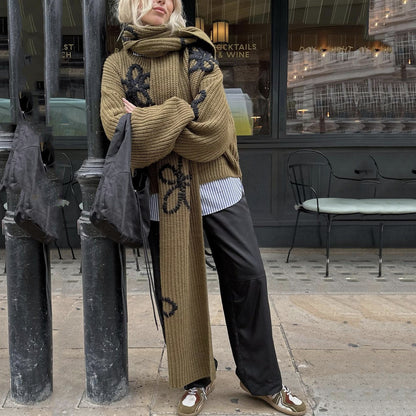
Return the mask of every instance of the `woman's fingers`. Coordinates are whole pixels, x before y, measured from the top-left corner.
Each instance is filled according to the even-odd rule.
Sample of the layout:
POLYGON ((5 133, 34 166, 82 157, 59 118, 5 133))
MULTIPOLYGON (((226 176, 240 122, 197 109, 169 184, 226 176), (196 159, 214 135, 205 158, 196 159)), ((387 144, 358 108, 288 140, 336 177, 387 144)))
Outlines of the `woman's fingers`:
POLYGON ((124 98, 122 99, 126 112, 128 113, 132 113, 136 107, 130 102, 124 98))

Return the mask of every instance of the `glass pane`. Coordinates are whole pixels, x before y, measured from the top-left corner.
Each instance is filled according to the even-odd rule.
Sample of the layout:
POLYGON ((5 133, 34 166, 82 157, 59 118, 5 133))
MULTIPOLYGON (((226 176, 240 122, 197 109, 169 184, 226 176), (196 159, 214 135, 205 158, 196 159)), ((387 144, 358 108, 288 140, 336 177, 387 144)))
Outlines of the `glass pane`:
POLYGON ((19 14, 18 20, 21 25, 21 45, 16 45, 18 51, 17 67, 9 69, 14 71, 16 77, 13 81, 18 83, 18 92, 20 108, 25 113, 27 118, 38 128, 40 132, 44 132, 45 110, 44 87, 44 29, 43 12, 41 7, 33 7, 33 3, 29 0, 20 0, 18 6, 15 4, 13 13, 19 14))
POLYGON ((86 120, 84 80, 83 41, 82 12, 81 1, 76 1, 62 0, 62 2, 58 2, 60 9, 58 15, 61 14, 61 32, 60 59, 58 71, 58 89, 51 94, 49 105, 49 120, 52 127, 52 132, 55 137, 64 136, 86 136, 86 120))
POLYGON ((271 25, 270 21, 271 7, 271 0, 235 0, 231 1, 219 0, 196 0, 196 26, 201 28, 209 35, 216 46, 217 52, 217 58, 224 75, 224 85, 231 110, 233 114, 238 135, 265 135, 270 134, 270 68, 271 46, 271 25))
POLYGON ((8 47, 7 4, 5 0, 0 2, 0 124, 7 124, 11 123, 11 115, 9 95, 9 54, 8 47))
POLYGON ((289 0, 289 31, 287 117, 287 134, 351 134, 355 133, 366 134, 386 133, 395 134, 413 134, 416 130, 416 31, 415 24, 416 0, 289 0))

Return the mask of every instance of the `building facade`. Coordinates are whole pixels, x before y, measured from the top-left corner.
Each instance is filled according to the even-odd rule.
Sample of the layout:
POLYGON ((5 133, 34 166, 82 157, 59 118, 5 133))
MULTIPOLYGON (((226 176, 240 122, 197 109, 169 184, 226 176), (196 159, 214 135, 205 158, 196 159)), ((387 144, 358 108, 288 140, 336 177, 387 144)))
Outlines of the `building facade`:
MULTIPOLYGON (((388 174, 411 178, 416 164, 416 0, 185 0, 184 5, 188 21, 204 30, 216 45, 218 61, 223 71, 227 97, 235 120, 244 182, 260 245, 265 246, 289 246, 295 218, 294 204, 286 170, 288 154, 301 147, 321 150, 329 157, 339 175, 355 177, 371 173, 368 154, 374 155, 388 174)), ((72 245, 79 245, 76 229, 82 192, 72 176, 88 156, 88 130, 86 113, 84 53, 84 26, 95 22, 83 22, 83 1, 54 0, 0 0, 0 123, 3 129, 14 122, 16 98, 45 136, 45 152, 53 150, 54 168, 69 204, 65 209, 66 223, 72 245), (16 7, 22 42, 12 67, 8 39, 10 31, 10 7, 16 7)), ((353 223, 338 225, 333 234, 333 246, 372 246, 377 239, 373 223, 353 223)), ((392 224, 385 236, 385 245, 409 247, 416 245, 415 229, 409 221, 392 224)), ((114 16, 115 1, 106 2, 106 56, 120 48, 120 28, 114 16)), ((303 220, 296 245, 317 246, 321 243, 313 218, 303 220)), ((391 187, 388 197, 412 196, 416 188, 391 187)), ((352 190, 339 186, 335 192, 346 195, 352 190)), ((101 67, 94 70, 100 78, 101 67)))

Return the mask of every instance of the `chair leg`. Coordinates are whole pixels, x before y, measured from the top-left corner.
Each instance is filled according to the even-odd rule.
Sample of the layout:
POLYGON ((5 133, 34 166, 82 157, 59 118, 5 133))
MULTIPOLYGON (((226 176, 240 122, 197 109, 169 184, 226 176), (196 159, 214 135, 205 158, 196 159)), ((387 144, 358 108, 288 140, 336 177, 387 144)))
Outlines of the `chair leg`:
POLYGON ((320 214, 318 212, 316 216, 317 220, 317 232, 319 240, 319 247, 323 247, 323 242, 321 230, 320 214))
MULTIPOLYGON (((216 271, 216 266, 212 263, 206 258, 205 257, 205 262, 208 267, 209 267, 214 271, 216 271)), ((207 256, 211 257, 212 255, 213 254, 209 252, 209 251, 205 249, 205 256, 207 256)))
POLYGON ((329 259, 330 239, 330 235, 332 224, 332 218, 329 214, 327 222, 327 227, 326 246, 326 268, 325 277, 328 277, 329 275, 329 259))
POLYGON ((296 234, 297 232, 298 223, 301 210, 300 212, 298 209, 297 214, 295 225, 293 232, 292 238, 291 245, 288 252, 286 260, 286 263, 289 263, 289 258, 292 250, 294 246, 296 234))
POLYGON ((54 244, 57 249, 59 257, 60 261, 61 260, 63 259, 61 253, 60 248, 55 240, 54 244))
POLYGON ((382 264, 383 262, 382 257, 383 243, 383 239, 384 223, 380 223, 379 226, 379 268, 378 277, 381 277, 382 275, 382 264))
POLYGON ((136 266, 136 271, 140 271, 139 260, 138 258, 140 255, 139 249, 137 249, 133 248, 133 253, 135 258, 136 266))
POLYGON ((71 251, 72 257, 72 259, 76 259, 76 257, 75 257, 72 245, 70 243, 69 235, 68 230, 67 223, 64 210, 64 207, 61 207, 62 216, 66 240, 69 247, 71 251))

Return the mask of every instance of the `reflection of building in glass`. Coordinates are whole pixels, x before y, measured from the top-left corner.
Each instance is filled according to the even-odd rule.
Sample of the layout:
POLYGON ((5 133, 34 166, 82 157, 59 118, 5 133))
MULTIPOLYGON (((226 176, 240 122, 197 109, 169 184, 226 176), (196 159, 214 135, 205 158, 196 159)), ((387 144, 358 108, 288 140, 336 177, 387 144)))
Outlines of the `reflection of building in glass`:
MULTIPOLYGON (((8 71, 9 63, 8 40, 7 18, 3 15, 0 19, 0 98, 7 98, 9 95, 9 69, 8 71)), ((4 13, 3 9, 0 13, 4 13)))
POLYGON ((395 61, 396 65, 415 65, 416 55, 416 30, 415 26, 416 12, 416 0, 373 0, 370 5, 369 28, 369 34, 392 46, 395 53, 395 61))
POLYGON ((371 0, 369 7, 369 39, 362 38, 362 47, 355 47, 344 44, 336 46, 321 46, 301 48, 296 51, 289 51, 288 76, 288 133, 362 132, 375 133, 414 133, 416 129, 416 0, 371 0))

